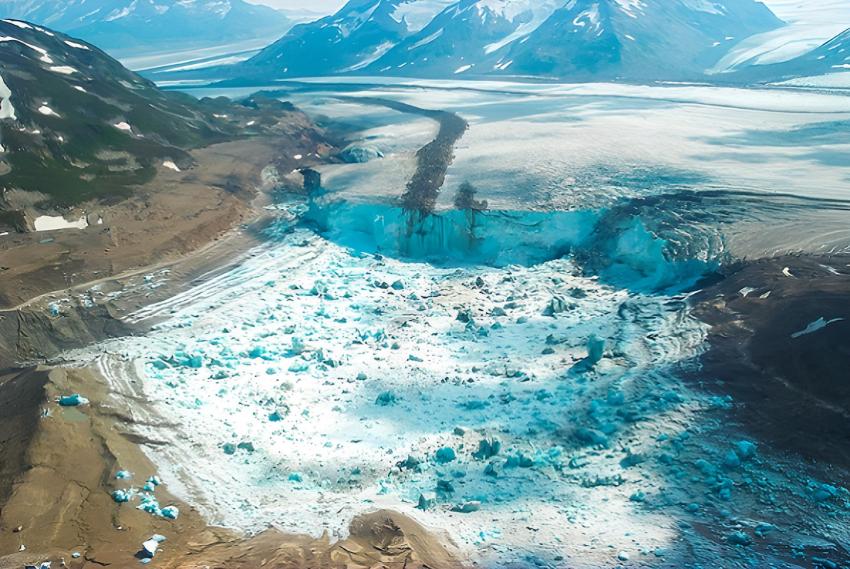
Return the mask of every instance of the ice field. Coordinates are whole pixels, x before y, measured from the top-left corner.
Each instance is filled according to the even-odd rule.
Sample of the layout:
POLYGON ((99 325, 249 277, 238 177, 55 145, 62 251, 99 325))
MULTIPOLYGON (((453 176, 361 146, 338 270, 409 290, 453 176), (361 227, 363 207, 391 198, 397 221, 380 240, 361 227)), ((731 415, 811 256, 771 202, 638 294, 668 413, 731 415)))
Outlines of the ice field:
POLYGON ((380 148, 385 157, 363 164, 324 167, 325 191, 315 197, 282 197, 263 244, 246 254, 235 268, 127 317, 129 322, 154 325, 144 337, 119 339, 69 355, 69 360, 97 364, 119 398, 144 401, 134 408, 135 429, 144 437, 168 444, 145 447, 168 488, 221 524, 254 532, 272 524, 291 532, 344 534, 353 515, 383 507, 396 509, 447 535, 467 557, 485 567, 715 567, 720 555, 733 567, 810 567, 847 546, 849 494, 828 472, 752 439, 729 419, 736 401, 699 390, 697 358, 705 348, 706 327, 691 316, 688 291, 720 262, 750 254, 847 247, 846 206, 839 198, 850 177, 847 160, 850 99, 834 95, 679 86, 536 86, 481 84, 475 90, 434 82, 410 88, 391 84, 362 93, 458 112, 472 123, 457 149, 437 216, 408 233, 405 214, 393 203, 412 167, 412 154, 435 133, 426 120, 334 98, 333 91, 293 91, 291 100, 339 120, 367 116, 359 142, 380 148), (474 214, 449 211, 455 188, 468 179, 492 210, 474 214))

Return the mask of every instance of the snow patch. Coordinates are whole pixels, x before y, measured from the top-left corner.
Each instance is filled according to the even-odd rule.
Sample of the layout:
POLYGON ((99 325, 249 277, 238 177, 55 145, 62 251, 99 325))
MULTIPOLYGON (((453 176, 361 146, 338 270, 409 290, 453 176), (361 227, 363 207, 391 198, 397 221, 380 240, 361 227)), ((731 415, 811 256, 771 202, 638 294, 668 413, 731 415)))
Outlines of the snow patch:
POLYGON ((28 43, 16 38, 9 36, 2 36, 0 39, 0 43, 12 42, 16 42, 21 44, 37 52, 41 56, 40 59, 43 63, 53 64, 54 62, 45 49, 35 45, 28 43))
POLYGON ((414 33, 423 29, 443 10, 456 2, 456 0, 407 0, 400 3, 391 16, 397 22, 406 24, 408 31, 414 33))
POLYGON ((70 75, 78 71, 72 67, 68 66, 51 66, 49 69, 54 72, 66 75, 70 75))
POLYGON ((846 320, 843 318, 836 318, 828 321, 822 317, 806 326, 808 327, 791 335, 791 339, 797 339, 803 336, 814 333, 826 328, 827 326, 846 320))
POLYGON ((32 26, 24 22, 16 20, 10 19, 4 19, 3 22, 13 25, 22 29, 32 29, 32 26))
POLYGON ((16 116, 14 106, 12 105, 11 98, 12 94, 10 89, 6 84, 1 75, 0 77, 0 120, 9 119, 15 120, 16 116))
POLYGON ((35 219, 34 224, 35 231, 39 232, 69 229, 84 229, 88 227, 88 223, 86 215, 82 215, 77 221, 69 221, 61 216, 41 216, 35 219))
POLYGON ((70 47, 77 49, 86 50, 90 50, 88 46, 69 40, 64 40, 64 43, 70 47))

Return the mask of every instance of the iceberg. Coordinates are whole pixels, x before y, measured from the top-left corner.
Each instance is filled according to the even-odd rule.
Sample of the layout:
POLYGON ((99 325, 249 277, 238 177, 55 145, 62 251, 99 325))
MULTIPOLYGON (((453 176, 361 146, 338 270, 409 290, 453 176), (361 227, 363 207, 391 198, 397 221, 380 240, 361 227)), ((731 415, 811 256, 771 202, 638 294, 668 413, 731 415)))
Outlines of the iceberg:
POLYGON ((89 405, 89 400, 79 394, 75 394, 61 397, 58 402, 60 406, 67 407, 73 407, 85 405, 89 405))

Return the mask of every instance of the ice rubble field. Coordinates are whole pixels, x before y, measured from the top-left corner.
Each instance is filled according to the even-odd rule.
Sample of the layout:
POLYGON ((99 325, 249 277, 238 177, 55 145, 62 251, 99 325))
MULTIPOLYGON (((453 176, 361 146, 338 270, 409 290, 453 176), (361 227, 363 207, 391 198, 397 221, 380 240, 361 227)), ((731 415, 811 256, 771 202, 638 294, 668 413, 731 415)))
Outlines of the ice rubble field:
POLYGON ((705 330, 688 315, 685 298, 630 293, 582 276, 567 258, 528 267, 437 267, 413 260, 399 260, 348 250, 293 222, 304 208, 287 204, 267 243, 252 251, 237 268, 129 317, 133 322, 159 322, 147 336, 113 341, 74 356, 95 361, 119 395, 149 402, 134 411, 141 435, 170 443, 147 448, 167 486, 218 523, 254 532, 272 524, 289 531, 343 535, 352 516, 381 507, 395 508, 449 534, 466 555, 488 567, 537 566, 606 567, 625 563, 675 566, 683 562, 709 562, 722 554, 736 564, 773 563, 804 566, 832 543, 847 543, 847 492, 810 476, 794 459, 777 457, 723 424, 732 401, 695 392, 676 378, 701 350, 705 330))
MULTIPOLYGON (((626 269, 647 268, 654 283, 679 277, 676 263, 658 263, 665 242, 646 230, 671 204, 631 208, 627 200, 684 188, 782 192, 823 199, 846 187, 847 168, 829 161, 830 153, 847 151, 841 126, 850 116, 850 99, 817 94, 669 86, 475 84, 479 91, 458 90, 453 82, 421 82, 415 90, 386 87, 361 93, 459 112, 472 123, 449 172, 445 203, 460 180, 471 179, 497 210, 478 222, 477 265, 423 263, 463 244, 463 216, 441 216, 409 240, 387 198, 397 194, 416 150, 435 131, 419 118, 334 99, 334 92, 295 94, 292 99, 312 112, 347 120, 387 157, 362 165, 333 166, 323 171, 327 193, 309 204, 284 203, 265 244, 251 251, 237 267, 127 318, 139 324, 157 323, 145 337, 116 340, 71 356, 81 361, 95 361, 122 401, 147 401, 132 410, 140 435, 169 444, 147 447, 166 485, 217 523, 254 532, 272 523, 288 531, 343 535, 353 515, 382 507, 395 508, 452 537, 465 555, 487 567, 715 566, 722 556, 728 566, 823 567, 850 538, 846 520, 850 497, 829 474, 750 440, 730 423, 733 401, 700 392, 680 381, 704 346, 705 329, 689 316, 685 296, 640 293, 625 280, 590 279, 572 257, 549 261, 564 242, 622 262, 626 269), (604 213, 626 199, 626 218, 604 213), (306 210, 326 233, 298 220, 306 210), (564 172, 585 172, 564 186, 564 172), (599 161, 615 166, 612 172, 598 169, 599 161)), ((758 249, 783 242, 825 244, 824 232, 846 236, 846 214, 821 202, 792 215, 765 194, 732 196, 749 212, 739 239, 758 249), (758 213, 749 206, 762 202, 771 206, 758 213)), ((691 217, 672 218, 675 229, 696 215, 711 240, 718 236, 717 220, 698 204, 691 217)), ((683 261, 686 275, 704 264, 709 245, 683 261)), ((145 286, 158 287, 168 275, 153 275, 145 286)), ((737 237, 725 226, 723 240, 737 237)))

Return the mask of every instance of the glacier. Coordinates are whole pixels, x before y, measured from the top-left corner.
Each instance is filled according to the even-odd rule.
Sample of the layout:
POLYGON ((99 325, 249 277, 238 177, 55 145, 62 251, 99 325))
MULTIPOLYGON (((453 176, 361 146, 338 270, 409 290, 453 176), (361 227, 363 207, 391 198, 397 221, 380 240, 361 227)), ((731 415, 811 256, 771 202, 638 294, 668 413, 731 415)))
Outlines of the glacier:
POLYGON ((169 443, 144 447, 169 491, 199 509, 211 522, 254 533, 272 525, 291 532, 345 536, 350 519, 365 511, 390 507, 451 535, 464 557, 487 567, 605 567, 633 563, 649 566, 711 566, 721 557, 741 566, 806 567, 819 563, 816 553, 848 541, 845 516, 850 495, 829 472, 753 438, 730 418, 739 401, 704 391, 691 378, 706 347, 707 326, 693 317, 690 300, 695 288, 729 257, 786 244, 768 234, 805 226, 815 250, 842 208, 834 199, 843 171, 797 154, 813 127, 824 150, 845 143, 840 129, 820 126, 850 115, 846 100, 821 94, 713 89, 695 87, 479 85, 475 92, 431 82, 410 87, 391 83, 340 95, 320 84, 300 95, 312 111, 363 127, 355 144, 376 148, 384 155, 365 162, 322 166, 323 189, 311 195, 279 195, 260 243, 227 269, 196 279, 186 290, 123 317, 146 332, 64 355, 69 362, 95 364, 117 399, 147 402, 130 409, 140 438, 169 443), (396 199, 414 166, 413 153, 436 133, 431 122, 351 99, 365 94, 460 111, 473 127, 460 143, 436 212, 424 218, 401 209, 396 199), (742 163, 721 154, 731 148, 759 151, 767 162, 792 161, 785 172, 760 167, 735 188, 728 170, 742 163), (491 206, 485 211, 458 211, 450 205, 462 180, 471 180, 491 206), (792 167, 821 183, 813 190, 794 178, 775 188, 792 167), (664 155, 626 144, 654 136, 664 155), (606 135, 613 121, 637 114, 641 120, 606 135), (579 134, 594 147, 584 152, 574 140, 579 134), (593 163, 592 151, 601 152, 609 168, 593 163), (528 174, 517 174, 517 163, 528 163, 528 174), (686 109, 696 124, 679 120, 686 109))

